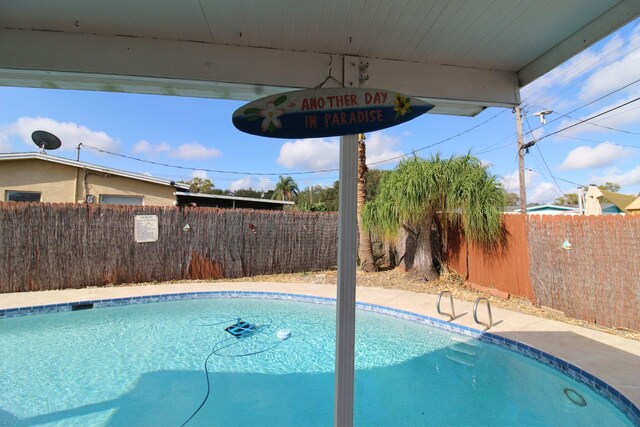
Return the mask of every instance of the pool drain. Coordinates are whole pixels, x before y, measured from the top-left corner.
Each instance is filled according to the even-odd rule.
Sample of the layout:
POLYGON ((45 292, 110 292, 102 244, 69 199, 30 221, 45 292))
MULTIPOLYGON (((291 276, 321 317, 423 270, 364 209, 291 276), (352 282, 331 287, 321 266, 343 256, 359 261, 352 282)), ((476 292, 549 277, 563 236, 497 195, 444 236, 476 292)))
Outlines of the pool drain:
POLYGON ((587 405, 587 403, 584 397, 579 393, 573 389, 569 388, 564 388, 563 391, 566 397, 573 403, 578 406, 583 407, 587 405))

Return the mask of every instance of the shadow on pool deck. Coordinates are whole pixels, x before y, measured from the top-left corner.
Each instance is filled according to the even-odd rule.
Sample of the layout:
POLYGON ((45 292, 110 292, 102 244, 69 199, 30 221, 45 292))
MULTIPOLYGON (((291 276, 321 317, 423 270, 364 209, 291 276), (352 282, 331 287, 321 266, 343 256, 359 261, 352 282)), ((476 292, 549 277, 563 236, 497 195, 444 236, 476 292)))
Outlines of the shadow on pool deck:
MULTIPOLYGON (((513 353, 506 350, 490 353, 486 344, 466 342, 463 354, 452 350, 458 343, 394 365, 356 371, 355 392, 355 425, 558 425, 624 425, 622 413, 605 412, 608 405, 598 397, 589 393, 584 386, 562 376, 547 375, 548 370, 531 370, 532 360, 522 357, 513 358, 513 353), (570 402, 562 393, 567 386, 586 397, 588 406, 580 407, 570 402)), ((206 403, 188 425, 273 425, 284 426, 333 425, 334 372, 280 374, 209 372, 211 391, 206 403)), ((206 378, 203 371, 160 371, 143 374, 131 391, 113 399, 20 420, 8 412, 0 412, 0 425, 31 425, 49 423, 69 423, 71 419, 101 412, 110 412, 106 424, 111 426, 156 425, 181 426, 194 412, 206 396, 206 378)), ((91 419, 76 418, 76 422, 91 423, 91 419)), ((556 339, 573 339, 558 335, 556 339)), ((617 354, 617 360, 624 360, 623 356, 617 354)))

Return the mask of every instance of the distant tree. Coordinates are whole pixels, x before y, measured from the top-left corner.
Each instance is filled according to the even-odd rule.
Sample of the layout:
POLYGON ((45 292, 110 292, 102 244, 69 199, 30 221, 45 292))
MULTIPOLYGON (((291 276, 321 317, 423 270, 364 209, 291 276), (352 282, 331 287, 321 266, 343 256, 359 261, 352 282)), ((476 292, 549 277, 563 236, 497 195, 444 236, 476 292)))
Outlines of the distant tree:
POLYGON ((257 190, 250 188, 248 189, 239 189, 234 191, 234 195, 239 197, 243 197, 261 199, 266 198, 271 199, 274 190, 263 191, 257 190))
POLYGON ((279 181, 276 185, 273 193, 271 198, 274 199, 292 201, 295 199, 299 191, 298 185, 291 176, 284 177, 280 175, 279 181))
POLYGON ((188 181, 179 181, 189 185, 189 191, 193 193, 215 194, 214 184, 211 180, 206 178, 195 177, 188 181))
POLYGON ((304 211, 308 211, 325 212, 328 210, 326 204, 322 202, 312 203, 306 202, 306 201, 299 204, 299 209, 304 211))
POLYGON ((608 191, 616 193, 617 192, 622 188, 619 184, 611 182, 607 182, 598 186, 599 189, 608 191))
POLYGON ((554 201, 554 204, 562 206, 577 206, 579 203, 578 198, 578 194, 576 193, 565 193, 564 195, 558 198, 554 201))
POLYGON ((328 211, 338 211, 339 207, 339 181, 335 181, 333 186, 327 188, 323 196, 324 196, 323 201, 327 206, 328 211))
POLYGON ((520 199, 518 195, 518 194, 511 192, 507 192, 505 189, 505 195, 507 206, 515 206, 520 204, 520 199))
POLYGON ((338 192, 337 188, 338 182, 336 181, 333 185, 327 187, 320 185, 309 186, 298 192, 296 200, 296 207, 300 210, 310 210, 311 205, 315 205, 318 209, 315 210, 338 211, 338 192), (319 208, 324 205, 324 208, 319 208))
MULTIPOLYGON (((578 193, 566 193, 561 197, 557 198, 554 202, 554 204, 565 206, 579 206, 578 193)), ((619 184, 611 182, 607 182, 597 186, 599 189, 609 191, 614 193, 619 191, 621 187, 619 184)), ((601 204, 605 204, 609 202, 601 198, 600 201, 601 204)))

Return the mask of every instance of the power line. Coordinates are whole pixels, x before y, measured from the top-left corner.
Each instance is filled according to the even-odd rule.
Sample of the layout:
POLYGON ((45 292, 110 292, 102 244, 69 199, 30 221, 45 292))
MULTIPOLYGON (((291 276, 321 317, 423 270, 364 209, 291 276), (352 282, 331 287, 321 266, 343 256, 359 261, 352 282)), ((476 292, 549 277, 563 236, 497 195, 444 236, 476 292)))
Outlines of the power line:
POLYGON ((515 167, 518 159, 518 155, 516 153, 513 164, 511 173, 509 175, 509 179, 507 183, 506 182, 506 187, 510 187, 512 181, 514 176, 515 167))
MULTIPOLYGON (((576 185, 580 187, 588 187, 587 185, 576 183, 572 181, 567 180, 562 178, 557 177, 557 179, 571 184, 576 185)), ((526 168, 526 170, 536 173, 541 173, 539 172, 529 168, 526 168)))
MULTIPOLYGON (((536 147, 543 162, 546 169, 554 182, 554 183, 561 193, 564 193, 560 186, 558 184, 545 159, 540 148, 536 144, 536 147)), ((531 136, 531 138, 535 140, 528 117, 525 116, 525 118, 529 132, 531 136)))
MULTIPOLYGON (((186 170, 238 175, 253 176, 305 175, 309 174, 326 173, 340 171, 336 168, 318 170, 291 172, 252 172, 230 171, 183 166, 148 160, 109 151, 85 144, 81 146, 103 153, 116 156, 140 162, 166 167, 186 170)), ((452 140, 472 131, 494 119, 504 113, 507 110, 502 110, 486 120, 472 127, 447 138, 438 141, 432 144, 393 157, 374 162, 367 163, 368 166, 390 162, 399 159, 412 155, 416 153, 452 140)))
MULTIPOLYGON (((561 113, 557 113, 560 117, 567 117, 576 120, 581 120, 570 116, 569 114, 593 104, 626 88, 636 83, 640 82, 640 79, 637 79, 632 82, 599 97, 598 98, 576 108, 565 114, 561 113)), ((513 133, 504 138, 483 148, 487 148, 486 149, 475 153, 478 155, 482 155, 511 145, 511 142, 492 148, 491 148, 505 139, 513 137, 513 133)), ((636 135, 640 135, 638 133, 616 129, 594 123, 590 123, 588 124, 622 132, 636 135)), ((560 120, 560 118, 554 118, 556 119, 549 120, 546 125, 548 125, 556 121, 560 120)), ((543 127, 542 125, 532 129, 530 128, 530 133, 543 127)), ((583 120, 585 122, 598 116, 583 120)), ((536 106, 541 109, 549 109, 544 107, 536 106)), ((541 137, 540 140, 546 137, 551 135, 546 135, 548 136, 541 137)), ((638 147, 631 146, 631 147, 638 148, 638 147)))
POLYGON ((184 166, 153 161, 130 156, 124 154, 116 153, 94 147, 89 145, 83 144, 83 146, 99 152, 150 164, 166 167, 185 170, 200 171, 216 173, 230 174, 248 176, 268 176, 291 175, 298 175, 333 172, 337 171, 337 168, 321 170, 296 172, 263 173, 219 170, 215 169, 199 168, 184 166))
POLYGON ((444 143, 459 137, 474 130, 483 125, 503 114, 507 110, 501 110, 501 111, 484 121, 474 126, 459 133, 441 140, 429 145, 413 150, 409 153, 404 153, 404 154, 376 162, 368 163, 368 165, 371 165, 383 163, 399 159, 413 154, 433 147, 444 143))
POLYGON ((627 144, 623 144, 607 141, 597 140, 582 138, 563 135, 556 135, 559 137, 576 140, 588 142, 603 144, 607 144, 626 147, 636 148, 640 148, 640 146, 631 145, 627 144))
POLYGON ((592 116, 585 119, 583 119, 578 122, 555 131, 549 134, 545 135, 538 139, 535 143, 539 142, 544 139, 575 127, 585 123, 596 118, 604 115, 621 108, 627 105, 629 105, 640 100, 640 96, 629 101, 612 108, 605 111, 592 116))
POLYGON ((545 167, 552 179, 554 183, 558 189, 562 193, 564 193, 564 191, 559 185, 554 175, 551 171, 545 159, 539 146, 536 145, 537 150, 539 155, 542 160, 545 167))
MULTIPOLYGON (((562 116, 570 114, 584 108, 597 102, 616 93, 629 87, 639 82, 640 82, 640 78, 639 78, 619 88, 605 94, 589 102, 570 111, 562 116)), ((559 120, 560 120, 560 117, 551 120, 547 122, 547 125, 559 120)), ((536 130, 544 126, 542 125, 532 130, 536 130)), ((598 116, 595 116, 587 120, 589 120, 598 116)), ((544 107, 541 108, 545 109, 544 107)), ((608 110, 611 111, 613 110, 608 110)))
MULTIPOLYGON (((590 125, 603 128, 614 131, 632 135, 640 135, 640 133, 636 132, 629 131, 608 126, 603 125, 595 123, 587 123, 590 125)), ((554 112, 562 117, 566 117, 576 121, 581 119, 562 113, 555 111, 554 112)), ((627 113, 632 110, 640 108, 640 107, 634 107, 633 109, 629 109, 619 113, 618 115, 627 113)), ((543 107, 538 106, 536 107, 544 109, 543 107)), ((613 115, 613 117, 617 115, 613 115)), ((537 129, 541 127, 535 128, 537 129)))

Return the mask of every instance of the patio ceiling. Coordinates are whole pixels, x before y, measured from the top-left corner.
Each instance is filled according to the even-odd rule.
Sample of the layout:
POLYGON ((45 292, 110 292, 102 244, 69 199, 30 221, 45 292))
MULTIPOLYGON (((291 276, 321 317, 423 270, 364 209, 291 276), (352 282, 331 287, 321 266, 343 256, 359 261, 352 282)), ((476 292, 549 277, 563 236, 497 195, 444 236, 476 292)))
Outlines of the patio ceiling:
MULTIPOLYGON (((639 15, 640 1, 634 0, 291 0, 224 1, 220 0, 57 0, 0 1, 0 85, 162 94, 250 100, 290 89, 339 86, 381 88, 429 100, 436 106, 430 113, 474 116, 489 106, 511 107, 519 104, 519 89, 639 15)), ((351 134, 340 138, 340 197, 334 421, 336 426, 353 425, 353 404, 357 225, 356 221, 357 137, 351 134)))
POLYGON ((375 1, 359 0, 219 1, 215 0, 147 1, 24 0, 0 3, 0 85, 132 92, 249 100, 294 88, 349 85, 394 90, 431 101, 437 106, 431 113, 474 115, 489 106, 510 107, 519 104, 519 89, 640 14, 640 2, 633 0, 472 0, 389 0, 375 1), (355 74, 360 82, 344 78, 355 74))

